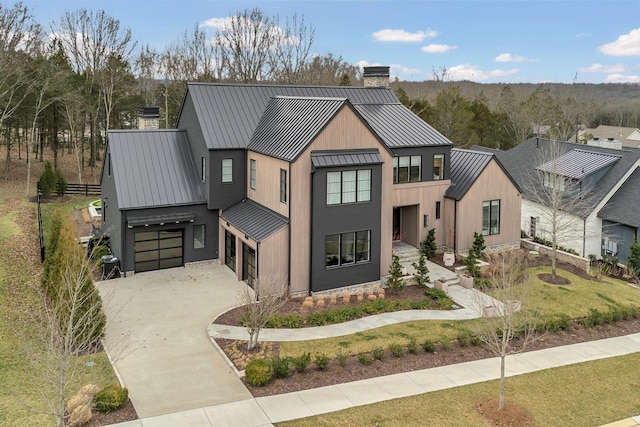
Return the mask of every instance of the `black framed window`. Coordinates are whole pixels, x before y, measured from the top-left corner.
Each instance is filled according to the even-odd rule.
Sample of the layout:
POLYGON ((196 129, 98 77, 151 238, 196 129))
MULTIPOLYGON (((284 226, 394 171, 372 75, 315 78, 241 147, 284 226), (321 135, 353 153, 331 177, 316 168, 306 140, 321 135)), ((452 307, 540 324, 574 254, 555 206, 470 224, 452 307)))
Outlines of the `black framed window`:
POLYGON ((251 158, 250 163, 250 188, 254 190, 256 189, 256 160, 251 158))
POLYGON ((285 203, 287 202, 287 171, 283 169, 280 169, 280 202, 285 203))
POLYGON ((440 219, 441 213, 441 203, 440 201, 436 201, 435 210, 435 217, 436 219, 440 219))
POLYGON ((371 169, 363 169, 361 170, 350 170, 338 172, 328 172, 326 177, 327 185, 327 205, 345 204, 359 202, 367 202, 371 200, 371 169))
POLYGON ((201 181, 204 182, 206 181, 206 157, 201 157, 201 181))
POLYGON ((370 230, 360 231, 336 234, 326 236, 326 267, 347 266, 370 261, 370 230))
POLYGON ((222 159, 222 182, 225 183, 231 183, 233 180, 233 159, 222 159))
POLYGON ((490 201, 484 201, 482 205, 483 209, 482 226, 483 227, 482 232, 483 235, 492 235, 499 234, 500 230, 500 200, 494 200, 490 201))
POLYGON ((404 156, 394 157, 393 161, 394 171, 394 183, 400 183, 417 182, 421 181, 421 172, 422 156, 418 155, 412 156, 404 156))
POLYGON ((205 248, 205 225, 203 224, 197 224, 199 225, 194 225, 193 230, 193 245, 194 249, 200 249, 205 248))
POLYGON ((437 154, 433 156, 433 180, 440 180, 444 179, 444 155, 442 154, 437 154))

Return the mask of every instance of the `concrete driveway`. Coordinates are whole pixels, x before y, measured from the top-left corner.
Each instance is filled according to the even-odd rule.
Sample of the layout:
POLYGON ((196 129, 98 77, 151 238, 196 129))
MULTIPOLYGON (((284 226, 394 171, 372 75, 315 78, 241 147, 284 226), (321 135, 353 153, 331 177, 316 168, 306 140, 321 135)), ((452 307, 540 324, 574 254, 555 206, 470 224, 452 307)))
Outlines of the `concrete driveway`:
POLYGON ((99 282, 97 286, 102 296, 107 318, 105 345, 114 362, 114 366, 129 391, 129 396, 141 418, 247 399, 252 397, 207 335, 207 325, 219 314, 237 304, 239 292, 245 284, 237 281, 225 267, 215 263, 204 263, 184 267, 143 273, 128 277, 99 282))

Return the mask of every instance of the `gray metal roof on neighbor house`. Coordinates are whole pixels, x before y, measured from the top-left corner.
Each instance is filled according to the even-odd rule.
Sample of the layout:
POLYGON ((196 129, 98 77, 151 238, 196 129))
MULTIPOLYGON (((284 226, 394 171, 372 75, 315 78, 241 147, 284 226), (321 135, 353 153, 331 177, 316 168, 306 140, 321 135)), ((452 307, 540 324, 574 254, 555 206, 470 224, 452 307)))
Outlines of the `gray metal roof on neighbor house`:
POLYGON ((494 154, 476 151, 459 149, 452 149, 451 154, 451 184, 445 193, 445 197, 457 200, 461 200, 486 167, 494 157, 494 154))
POLYGON ((187 138, 186 131, 168 130, 110 130, 108 134, 109 150, 116 191, 118 198, 119 209, 129 209, 206 203, 205 197, 187 138))
POLYGON ((574 149, 557 158, 540 165, 535 169, 574 179, 581 179, 593 173, 609 166, 613 163, 620 159, 620 155, 614 155, 583 150, 581 149, 574 149))
POLYGON ((262 241, 288 224, 288 219, 281 215, 249 199, 246 199, 222 211, 220 217, 243 232, 249 237, 257 242, 262 241))
POLYGON ((534 137, 519 144, 507 151, 495 151, 496 156, 518 184, 523 193, 523 197, 531 199, 529 192, 534 179, 538 182, 539 176, 535 166, 546 163, 549 159, 549 152, 553 151, 561 155, 576 149, 613 156, 620 156, 619 160, 613 163, 609 169, 589 191, 589 195, 585 199, 586 208, 593 210, 640 160, 640 151, 629 149, 616 150, 612 149, 590 146, 568 142, 554 141, 534 137))
POLYGON ((345 98, 316 98, 284 97, 277 96, 271 99, 257 126, 247 149, 273 157, 289 161, 294 161, 342 107, 349 103, 345 98))
POLYGON ((640 168, 636 168, 635 170, 625 182, 607 202, 603 208, 598 212, 598 217, 616 223, 627 225, 633 227, 640 228, 640 168))
POLYGON ((189 83, 184 102, 192 101, 208 149, 239 149, 246 148, 271 98, 278 96, 328 98, 346 98, 358 110, 373 129, 389 147, 419 146, 452 143, 402 105, 389 87, 317 86, 248 85, 234 84, 189 83), (377 106, 381 108, 363 108, 366 106, 377 106))
POLYGON ((320 151, 311 151, 311 159, 313 166, 317 168, 328 167, 337 167, 355 165, 363 165, 382 164, 383 161, 378 150, 376 149, 371 150, 367 149, 361 150, 320 151))

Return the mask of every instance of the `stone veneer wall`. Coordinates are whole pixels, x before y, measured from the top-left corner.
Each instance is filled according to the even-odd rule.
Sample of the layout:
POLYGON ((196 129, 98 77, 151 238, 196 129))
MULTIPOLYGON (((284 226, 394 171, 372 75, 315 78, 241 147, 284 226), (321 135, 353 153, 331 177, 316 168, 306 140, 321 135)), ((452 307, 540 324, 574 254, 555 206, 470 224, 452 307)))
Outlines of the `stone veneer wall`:
MULTIPOLYGON (((556 252, 557 260, 574 266, 588 273, 590 270, 590 261, 589 259, 558 250, 556 252)), ((545 246, 528 239, 521 239, 521 247, 530 250, 537 251, 542 255, 551 256, 553 250, 551 247, 545 246)))

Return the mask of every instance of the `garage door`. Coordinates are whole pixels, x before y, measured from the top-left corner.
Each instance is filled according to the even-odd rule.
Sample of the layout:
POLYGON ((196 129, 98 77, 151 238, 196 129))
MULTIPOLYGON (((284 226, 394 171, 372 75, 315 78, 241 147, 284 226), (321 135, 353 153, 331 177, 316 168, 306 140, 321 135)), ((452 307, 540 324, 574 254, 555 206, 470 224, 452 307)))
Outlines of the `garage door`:
POLYGON ((183 266, 183 230, 169 230, 167 231, 148 231, 135 233, 135 244, 134 248, 135 256, 135 272, 140 272, 183 266))

